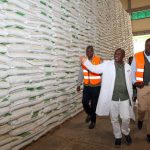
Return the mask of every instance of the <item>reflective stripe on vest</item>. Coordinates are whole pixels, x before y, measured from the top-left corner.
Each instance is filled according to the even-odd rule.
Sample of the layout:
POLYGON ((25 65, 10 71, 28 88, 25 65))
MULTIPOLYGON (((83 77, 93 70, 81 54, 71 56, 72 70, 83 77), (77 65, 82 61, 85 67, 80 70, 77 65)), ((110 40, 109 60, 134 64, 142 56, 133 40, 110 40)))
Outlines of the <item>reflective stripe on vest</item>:
POLYGON ((136 72, 135 76, 136 74, 136 82, 142 82, 143 81, 144 69, 145 62, 144 59, 144 52, 140 52, 136 54, 135 54, 136 68, 137 68, 136 72))
MULTIPOLYGON (((82 66, 84 78, 84 84, 87 85, 99 85, 101 82, 101 76, 98 74, 90 72, 83 64, 82 66)), ((99 57, 95 55, 92 60, 91 63, 95 65, 96 65, 100 64, 101 60, 100 57, 99 57)))
POLYGON ((101 79, 101 77, 99 76, 84 76, 84 79, 101 79))

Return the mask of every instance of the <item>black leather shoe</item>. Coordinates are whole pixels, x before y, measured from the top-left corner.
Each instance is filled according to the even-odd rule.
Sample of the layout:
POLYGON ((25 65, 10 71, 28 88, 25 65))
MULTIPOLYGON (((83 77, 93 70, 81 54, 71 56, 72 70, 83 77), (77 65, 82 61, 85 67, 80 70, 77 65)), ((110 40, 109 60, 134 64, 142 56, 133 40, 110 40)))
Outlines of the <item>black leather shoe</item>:
POLYGON ((138 129, 141 130, 143 126, 143 121, 138 121, 138 129))
POLYGON ((91 119, 90 115, 88 115, 85 120, 86 123, 89 123, 91 119))
POLYGON ((115 144, 116 146, 120 146, 121 144, 121 138, 117 138, 116 140, 115 138, 115 144))
POLYGON ((125 139, 127 144, 129 145, 132 144, 132 140, 130 135, 125 135, 125 139))
POLYGON ((150 135, 147 135, 147 142, 149 142, 150 144, 150 135))
POLYGON ((89 126, 89 129, 93 129, 95 126, 95 122, 91 122, 89 126))

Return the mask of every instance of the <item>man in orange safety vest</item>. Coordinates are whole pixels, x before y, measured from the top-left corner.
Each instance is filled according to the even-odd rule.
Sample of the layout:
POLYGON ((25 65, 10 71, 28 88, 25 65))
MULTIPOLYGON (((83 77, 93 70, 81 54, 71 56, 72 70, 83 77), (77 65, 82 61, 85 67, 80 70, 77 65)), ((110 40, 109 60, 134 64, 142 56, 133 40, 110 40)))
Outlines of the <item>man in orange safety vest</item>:
MULTIPOLYGON (((95 114, 98 99, 100 91, 101 79, 101 75, 99 74, 93 73, 88 70, 84 65, 81 65, 81 67, 79 71, 78 82, 77 91, 80 91, 80 86, 82 83, 82 82, 84 83, 83 92, 83 96, 82 101, 83 107, 85 111, 87 114, 86 122, 88 123, 90 121, 89 129, 93 129, 95 127, 96 121, 96 112, 95 114)), ((94 55, 94 51, 93 46, 88 46, 86 49, 86 54, 87 58, 91 61, 91 63, 96 65, 101 63, 101 61, 102 61, 100 57, 96 55, 94 55)))

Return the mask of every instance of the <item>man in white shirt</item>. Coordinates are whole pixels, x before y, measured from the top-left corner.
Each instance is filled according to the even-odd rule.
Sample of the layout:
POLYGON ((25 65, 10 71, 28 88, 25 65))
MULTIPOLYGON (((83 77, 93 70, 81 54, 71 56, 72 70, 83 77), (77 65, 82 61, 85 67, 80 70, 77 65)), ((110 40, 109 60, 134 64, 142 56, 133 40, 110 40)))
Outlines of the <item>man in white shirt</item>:
POLYGON ((92 65, 88 59, 84 57, 81 57, 81 62, 91 71, 97 73, 102 73, 102 80, 101 89, 96 110, 96 114, 100 116, 106 116, 110 115, 113 131, 115 138, 115 145, 117 146, 121 145, 122 138, 122 134, 124 135, 127 144, 131 144, 132 140, 130 134, 130 127, 129 129, 130 118, 136 119, 134 117, 134 115, 133 110, 131 106, 132 104, 132 97, 133 93, 131 77, 131 68, 129 64, 125 63, 124 63, 123 59, 125 56, 125 51, 120 48, 115 51, 114 56, 114 60, 110 61, 104 61, 102 64, 98 65, 92 65), (121 118, 122 122, 121 126, 120 124, 119 117, 121 118))
POLYGON ((146 113, 148 113, 147 126, 147 142, 149 142, 150 144, 150 38, 146 40, 145 45, 145 51, 137 53, 135 55, 131 65, 132 73, 132 81, 134 85, 135 86, 137 87, 137 91, 138 107, 138 129, 141 130, 143 125, 144 118, 146 113))

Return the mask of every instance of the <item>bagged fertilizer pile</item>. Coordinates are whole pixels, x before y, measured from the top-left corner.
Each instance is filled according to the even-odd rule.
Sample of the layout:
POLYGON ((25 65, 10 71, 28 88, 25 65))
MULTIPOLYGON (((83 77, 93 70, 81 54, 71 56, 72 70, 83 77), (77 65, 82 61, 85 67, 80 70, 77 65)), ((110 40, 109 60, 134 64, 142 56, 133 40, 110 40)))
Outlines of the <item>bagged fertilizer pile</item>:
POLYGON ((120 47, 124 48, 129 55, 132 48, 132 37, 130 17, 123 9, 119 0, 76 0, 19 0, 0 0, 0 150, 18 150, 39 138, 55 127, 59 125, 68 119, 74 116, 83 110, 81 101, 82 97, 82 91, 78 93, 76 89, 78 77, 78 72, 80 68, 79 55, 85 55, 85 50, 88 45, 93 45, 95 49, 95 53, 100 55, 105 59, 111 59, 116 48, 120 47))

